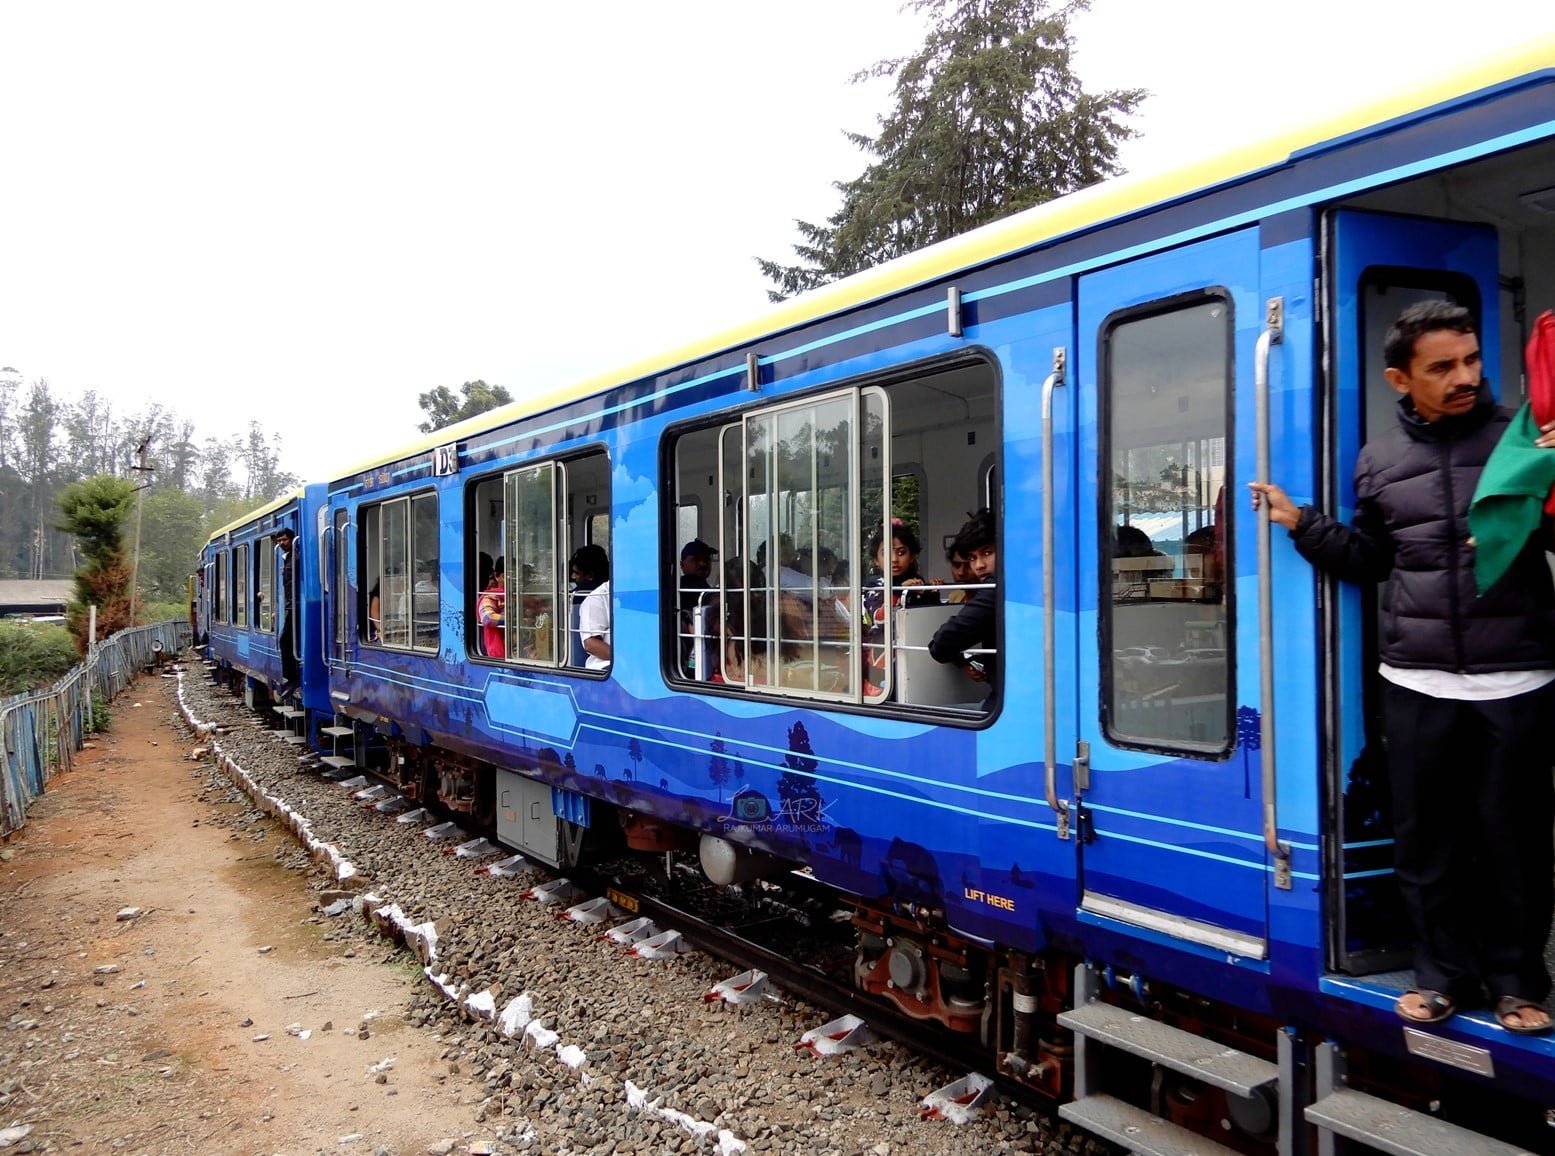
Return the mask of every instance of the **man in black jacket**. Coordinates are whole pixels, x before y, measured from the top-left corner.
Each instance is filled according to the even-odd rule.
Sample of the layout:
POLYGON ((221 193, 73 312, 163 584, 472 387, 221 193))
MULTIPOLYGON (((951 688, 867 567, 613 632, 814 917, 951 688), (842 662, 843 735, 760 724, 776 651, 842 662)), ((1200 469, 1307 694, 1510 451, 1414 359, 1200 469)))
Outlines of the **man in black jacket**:
MULTIPOLYGON (((1406 1022, 1434 1024, 1490 995, 1499 1024, 1522 1035, 1546 1032, 1553 1026, 1543 1005, 1552 985, 1542 957, 1555 905, 1555 782, 1543 727, 1555 711, 1555 593, 1541 535, 1529 541, 1507 574, 1481 596, 1476 590, 1467 514, 1480 474, 1513 413, 1496 405, 1483 381, 1477 328, 1467 309, 1432 300, 1405 309, 1388 333, 1384 346, 1385 376, 1400 397, 1397 426, 1366 443, 1355 466, 1356 515, 1349 527, 1310 506, 1297 507, 1277 485, 1251 482, 1254 509, 1267 500, 1271 521, 1288 529, 1299 553, 1343 581, 1385 582, 1379 624, 1387 754, 1394 808, 1396 874, 1416 942, 1415 988, 1401 996, 1395 1009, 1406 1022)), ((1555 422, 1542 429, 1539 446, 1555 446, 1555 422)))
POLYGON ((940 626, 931 639, 927 648, 937 662, 958 665, 974 681, 987 683, 990 688, 989 704, 997 691, 996 616, 995 578, 996 562, 995 526, 992 513, 985 507, 964 524, 954 540, 951 551, 966 558, 976 581, 988 584, 987 588, 977 590, 953 617, 940 626))
POLYGON ((296 653, 297 612, 296 607, 297 592, 296 575, 295 532, 288 527, 282 527, 276 534, 275 541, 281 552, 279 575, 284 615, 279 627, 278 646, 280 653, 283 680, 276 693, 278 698, 285 699, 295 690, 300 678, 299 665, 296 653))

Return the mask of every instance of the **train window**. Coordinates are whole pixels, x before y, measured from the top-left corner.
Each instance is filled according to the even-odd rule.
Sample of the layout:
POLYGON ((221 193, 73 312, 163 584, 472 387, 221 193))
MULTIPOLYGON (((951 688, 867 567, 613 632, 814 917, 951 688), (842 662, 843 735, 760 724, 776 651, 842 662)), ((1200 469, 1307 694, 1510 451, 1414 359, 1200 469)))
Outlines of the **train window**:
POLYGON ((581 602, 591 587, 574 589, 569 562, 580 546, 598 547, 607 558, 610 539, 609 462, 605 454, 597 452, 577 458, 542 462, 479 480, 471 488, 466 524, 471 536, 476 588, 468 592, 469 652, 478 657, 557 668, 585 669, 586 659, 577 625, 581 602))
POLYGON ((367 639, 388 647, 434 652, 438 649, 439 597, 437 494, 426 493, 362 508, 362 569, 359 589, 367 590, 367 639))
POLYGON ((610 516, 608 512, 597 512, 589 515, 585 522, 585 532, 584 539, 586 544, 597 544, 609 552, 610 538, 610 516))
POLYGON ((897 578, 948 581, 941 547, 981 503, 987 473, 981 467, 995 434, 996 377, 982 361, 932 368, 890 385, 848 389, 762 408, 716 428, 688 430, 672 446, 676 478, 664 514, 674 520, 674 538, 666 534, 666 593, 665 666, 672 679, 719 684, 765 695, 793 696, 877 706, 933 707, 981 714, 989 689, 930 657, 928 640, 959 608, 939 594, 896 587, 897 578), (867 543, 902 532, 930 545, 899 575, 878 572, 867 543), (711 566, 682 562, 681 548, 698 537, 716 552, 711 566), (893 470, 893 459, 923 464, 893 470))
POLYGON ((1102 488, 1102 525, 1112 529, 1101 537, 1102 614, 1105 655, 1103 722, 1108 737, 1120 743, 1203 751, 1228 750, 1232 733, 1232 645, 1229 591, 1229 407, 1234 329, 1230 301, 1218 294, 1206 294, 1164 311, 1122 316, 1105 333, 1103 406, 1112 482, 1102 488))
POLYGON ((225 623, 229 621, 228 588, 228 569, 230 561, 226 552, 220 552, 216 556, 213 568, 212 613, 212 622, 225 623))
POLYGON ((233 619, 233 624, 246 626, 248 622, 248 568, 249 548, 246 544, 235 547, 233 551, 233 619))
POLYGON ((277 547, 274 537, 264 537, 256 545, 254 564, 254 582, 256 609, 256 629, 272 633, 275 629, 276 583, 275 555, 277 547))
POLYGON ((509 595, 510 620, 507 625, 508 657, 545 664, 555 664, 558 658, 557 595, 558 463, 547 463, 512 473, 506 479, 507 550, 504 559, 509 595))

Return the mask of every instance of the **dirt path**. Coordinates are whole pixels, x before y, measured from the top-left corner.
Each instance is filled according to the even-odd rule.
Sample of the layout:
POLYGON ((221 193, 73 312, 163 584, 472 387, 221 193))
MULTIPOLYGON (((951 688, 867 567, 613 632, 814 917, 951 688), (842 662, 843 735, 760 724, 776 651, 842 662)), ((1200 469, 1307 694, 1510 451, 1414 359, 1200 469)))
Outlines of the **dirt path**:
POLYGON ((111 727, 35 805, 25 828, 0 849, 0 1149, 10 1152, 70 1149, 135 1153, 234 1152, 420 1152, 451 1138, 461 1152, 487 1132, 476 1120, 484 1093, 474 1074, 444 1060, 437 1036, 406 1025, 411 993, 424 982, 413 958, 369 934, 357 920, 324 917, 303 855, 284 830, 211 788, 206 768, 188 757, 195 743, 177 720, 173 678, 146 678, 115 704, 111 727), (4 1150, 7 1128, 31 1130, 4 1150), (393 1066, 380 1075, 369 1068, 391 1057, 393 1066), (125 908, 141 909, 137 918, 115 918, 125 908))

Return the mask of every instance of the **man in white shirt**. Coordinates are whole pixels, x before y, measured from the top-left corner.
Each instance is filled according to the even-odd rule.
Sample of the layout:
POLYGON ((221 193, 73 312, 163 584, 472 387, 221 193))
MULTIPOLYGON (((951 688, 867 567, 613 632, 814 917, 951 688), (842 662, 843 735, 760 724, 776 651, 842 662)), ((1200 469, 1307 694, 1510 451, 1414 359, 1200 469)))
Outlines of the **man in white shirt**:
POLYGON ((613 654, 610 640, 611 624, 611 607, 608 557, 601 547, 592 544, 577 551, 572 560, 572 572, 584 581, 599 580, 597 584, 582 598, 578 613, 578 630, 586 656, 585 669, 605 671, 610 668, 613 654))

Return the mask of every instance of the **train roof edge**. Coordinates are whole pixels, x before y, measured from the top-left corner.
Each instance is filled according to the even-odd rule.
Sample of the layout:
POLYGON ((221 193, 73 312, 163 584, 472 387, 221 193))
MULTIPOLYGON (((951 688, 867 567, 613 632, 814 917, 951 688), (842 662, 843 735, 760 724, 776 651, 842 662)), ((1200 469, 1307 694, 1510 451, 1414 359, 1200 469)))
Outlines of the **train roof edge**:
MULTIPOLYGON (((337 482, 595 395, 604 390, 704 359, 992 261, 1255 176, 1299 158, 1490 93, 1509 84, 1533 84, 1555 79, 1555 33, 1477 61, 1443 78, 1414 85, 1350 111, 1326 117, 1203 159, 1153 173, 1127 174, 1092 185, 782 302, 747 322, 690 343, 571 384, 539 392, 433 432, 328 475, 337 482)), ((218 534, 265 514, 273 505, 247 515, 218 534)))
POLYGON ((211 532, 206 539, 207 545, 226 534, 278 510, 292 503, 302 501, 306 487, 298 486, 262 506, 248 512, 231 522, 211 532))

